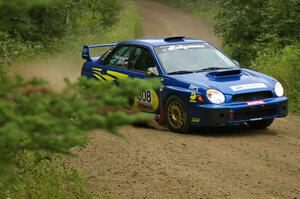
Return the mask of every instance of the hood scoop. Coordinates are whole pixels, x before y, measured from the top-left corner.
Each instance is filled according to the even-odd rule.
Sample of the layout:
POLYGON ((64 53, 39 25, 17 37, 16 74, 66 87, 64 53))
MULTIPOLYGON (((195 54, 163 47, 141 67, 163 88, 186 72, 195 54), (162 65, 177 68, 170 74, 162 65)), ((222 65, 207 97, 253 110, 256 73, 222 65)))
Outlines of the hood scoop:
POLYGON ((242 74, 242 70, 238 69, 233 69, 235 70, 221 70, 209 72, 207 74, 208 77, 217 78, 229 77, 236 76, 240 76, 242 74))

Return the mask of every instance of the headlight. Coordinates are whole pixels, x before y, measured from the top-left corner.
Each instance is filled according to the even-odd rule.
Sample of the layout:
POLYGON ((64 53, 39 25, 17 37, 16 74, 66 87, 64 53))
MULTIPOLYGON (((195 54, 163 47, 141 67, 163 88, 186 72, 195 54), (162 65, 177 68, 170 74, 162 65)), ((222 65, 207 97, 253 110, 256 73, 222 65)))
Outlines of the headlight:
POLYGON ((279 97, 280 97, 284 95, 284 91, 283 87, 280 82, 276 82, 275 87, 275 94, 279 97))
POLYGON ((209 89, 208 91, 207 89, 206 95, 210 102, 212 102, 214 104, 221 104, 225 102, 225 98, 224 94, 217 90, 213 89, 209 89))

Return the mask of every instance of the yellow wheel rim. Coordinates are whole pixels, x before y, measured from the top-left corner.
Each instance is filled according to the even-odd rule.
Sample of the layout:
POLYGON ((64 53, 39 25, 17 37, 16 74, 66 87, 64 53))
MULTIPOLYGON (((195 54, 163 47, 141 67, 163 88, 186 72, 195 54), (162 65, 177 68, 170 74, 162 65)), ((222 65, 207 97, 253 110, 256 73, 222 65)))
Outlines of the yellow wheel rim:
POLYGON ((185 117, 184 110, 182 106, 179 102, 178 102, 175 101, 170 103, 167 110, 167 114, 169 123, 170 124, 172 128, 178 129, 182 127, 183 126, 185 121, 185 117))

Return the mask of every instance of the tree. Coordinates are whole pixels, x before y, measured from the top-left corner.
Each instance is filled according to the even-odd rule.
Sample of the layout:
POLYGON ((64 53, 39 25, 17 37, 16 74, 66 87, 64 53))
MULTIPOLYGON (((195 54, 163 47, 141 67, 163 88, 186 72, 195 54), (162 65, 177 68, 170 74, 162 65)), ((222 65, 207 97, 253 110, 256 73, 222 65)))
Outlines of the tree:
POLYGON ((5 1, 7 0, 0 0, 0 62, 5 64, 10 63, 17 57, 19 58, 21 54, 37 54, 51 52, 56 52, 61 49, 53 46, 54 41, 65 40, 72 40, 74 36, 92 34, 100 34, 115 24, 118 20, 119 13, 121 9, 121 4, 120 0, 33 0, 29 1, 17 0, 5 1))
POLYGON ((1 70, 0 77, 0 173, 1 182, 5 182, 13 176, 13 169, 17 164, 17 155, 24 151, 33 151, 37 152, 46 151, 54 153, 60 153, 69 154, 69 149, 76 146, 84 146, 88 141, 89 132, 94 129, 101 128, 113 133, 117 133, 118 127, 123 125, 130 124, 136 121, 149 119, 149 115, 142 113, 134 113, 130 114, 125 111, 129 109, 129 98, 133 98, 142 90, 148 88, 159 86, 158 80, 149 81, 128 79, 120 82, 119 86, 115 86, 113 82, 99 82, 95 80, 80 79, 75 83, 67 83, 66 89, 60 93, 56 93, 47 88, 44 81, 36 79, 25 81, 19 77, 12 79, 1 70))
POLYGON ((249 66, 251 61, 255 59, 257 55, 257 52, 267 48, 273 47, 281 49, 296 42, 299 42, 300 36, 300 1, 294 0, 290 0, 286 1, 282 0, 263 0, 265 1, 257 0, 244 1, 230 0, 217 0, 218 8, 216 30, 217 34, 222 37, 224 45, 227 51, 229 51, 233 58, 237 59, 244 65, 249 66))

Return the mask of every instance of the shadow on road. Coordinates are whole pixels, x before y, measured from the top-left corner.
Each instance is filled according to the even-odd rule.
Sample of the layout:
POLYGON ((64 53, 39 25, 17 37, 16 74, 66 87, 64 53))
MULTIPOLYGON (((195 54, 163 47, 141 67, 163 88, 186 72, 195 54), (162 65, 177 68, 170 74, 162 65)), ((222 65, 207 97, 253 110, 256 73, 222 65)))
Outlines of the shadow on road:
POLYGON ((229 137, 254 136, 261 136, 259 135, 267 136, 265 135, 272 136, 276 136, 277 134, 277 132, 273 130, 269 129, 252 129, 245 125, 241 125, 237 126, 221 127, 201 128, 196 128, 189 134, 192 135, 196 135, 214 137, 226 137, 231 136, 229 137))
MULTIPOLYGON (((239 137, 243 136, 247 137, 252 136, 276 136, 277 134, 278 133, 274 130, 270 129, 252 129, 250 128, 246 125, 237 125, 239 126, 218 127, 209 127, 205 128, 201 127, 194 128, 190 133, 186 133, 186 135, 196 136, 215 137, 239 137)), ((161 132, 162 131, 167 131, 169 130, 168 129, 158 124, 154 125, 147 123, 136 123, 132 126, 139 128, 154 129, 161 132)), ((170 133, 174 133, 176 132, 173 132, 169 131, 170 133)))

